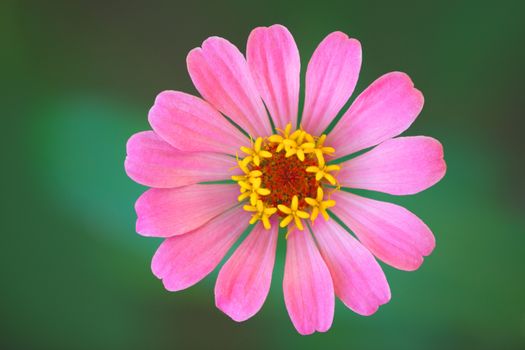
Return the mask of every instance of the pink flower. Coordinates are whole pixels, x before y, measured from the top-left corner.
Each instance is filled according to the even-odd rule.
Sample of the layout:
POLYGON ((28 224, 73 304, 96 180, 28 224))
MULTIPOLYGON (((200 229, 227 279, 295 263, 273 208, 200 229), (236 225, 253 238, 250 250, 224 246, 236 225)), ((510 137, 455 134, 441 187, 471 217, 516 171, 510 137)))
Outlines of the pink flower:
POLYGON ((247 320, 260 310, 269 291, 280 227, 285 228, 287 249, 283 284, 285 303, 292 322, 301 335, 327 331, 332 325, 335 295, 356 314, 370 315, 390 300, 390 288, 376 258, 400 270, 416 270, 436 246, 432 232, 416 215, 398 205, 365 198, 342 190, 348 188, 378 191, 394 195, 415 194, 437 183, 446 172, 442 146, 437 140, 424 136, 396 137, 410 126, 423 107, 424 98, 405 73, 393 72, 383 75, 360 94, 328 135, 323 133, 350 97, 357 82, 361 64, 361 45, 341 32, 330 33, 317 47, 307 67, 304 108, 298 129, 300 66, 299 53, 293 38, 284 26, 254 28, 248 39, 247 60, 235 46, 223 38, 210 37, 188 54, 187 63, 191 79, 204 99, 175 91, 160 92, 148 115, 153 131, 135 133, 128 142, 125 166, 128 175, 138 183, 151 187, 136 202, 137 230, 141 235, 166 238, 153 257, 152 270, 169 291, 178 291, 196 284, 214 269, 250 224, 251 231, 221 269, 215 287, 216 306, 237 322, 247 320), (367 152, 340 163, 333 160, 375 146, 367 152), (348 228, 343 227, 330 216, 337 216, 348 228))

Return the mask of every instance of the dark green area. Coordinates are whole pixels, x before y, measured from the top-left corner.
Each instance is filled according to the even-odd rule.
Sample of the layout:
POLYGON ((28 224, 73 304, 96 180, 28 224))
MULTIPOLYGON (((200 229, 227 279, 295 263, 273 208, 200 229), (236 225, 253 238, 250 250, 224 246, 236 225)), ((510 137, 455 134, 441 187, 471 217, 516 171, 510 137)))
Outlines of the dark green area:
POLYGON ((2 232, 0 320, 0 349, 175 349, 202 348, 255 349, 525 349, 525 281, 523 277, 525 237, 525 207, 523 87, 525 52, 524 2, 518 1, 343 1, 325 2, 281 1, 252 2, 244 1, 51 1, 7 0, 0 3, 0 24, 2 99, 2 232), (438 185, 416 196, 400 197, 362 193, 403 205, 421 217, 436 234, 437 248, 417 272, 403 272, 384 266, 392 291, 392 300, 371 317, 360 317, 338 303, 333 328, 327 333, 303 338, 296 333, 285 310, 282 292, 285 240, 280 238, 272 288, 262 311, 252 319, 239 325, 215 309, 212 290, 217 271, 196 286, 180 293, 168 293, 150 271, 150 260, 160 240, 141 237, 135 233, 134 201, 144 189, 127 178, 123 169, 126 139, 135 132, 148 129, 147 113, 159 91, 170 89, 196 93, 186 72, 185 55, 210 35, 224 36, 244 50, 249 31, 258 25, 285 24, 294 35, 301 51, 304 73, 309 57, 320 40, 331 31, 340 30, 362 41, 363 63, 357 93, 382 74, 394 70, 406 71, 426 97, 425 109, 406 135, 430 135, 443 142, 449 173, 438 185))

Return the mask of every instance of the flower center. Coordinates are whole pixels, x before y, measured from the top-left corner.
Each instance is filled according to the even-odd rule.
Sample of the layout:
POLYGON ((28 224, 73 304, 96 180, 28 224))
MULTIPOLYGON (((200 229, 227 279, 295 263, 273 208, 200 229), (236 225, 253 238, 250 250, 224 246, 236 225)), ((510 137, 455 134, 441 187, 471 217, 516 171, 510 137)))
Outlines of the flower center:
POLYGON ((336 151, 332 148, 323 146, 326 136, 315 137, 300 129, 291 133, 291 123, 278 133, 266 138, 259 137, 252 143, 252 147, 241 147, 241 151, 247 155, 243 159, 238 158, 238 166, 245 174, 231 177, 239 184, 240 190, 239 201, 248 201, 243 207, 245 211, 252 212, 251 224, 261 221, 266 229, 271 228, 270 217, 275 214, 279 217, 281 227, 289 227, 289 231, 295 227, 300 230, 304 230, 303 219, 310 219, 313 223, 320 213, 327 221, 329 217, 326 209, 335 206, 335 201, 329 199, 329 195, 339 188, 335 175, 341 168, 337 165, 327 165, 325 161, 325 155, 330 155, 336 151))
POLYGON ((286 157, 285 152, 276 152, 277 146, 270 144, 265 147, 273 156, 262 161, 259 167, 255 166, 254 169, 261 171, 261 186, 270 190, 269 195, 259 197, 266 206, 275 207, 280 204, 287 203, 291 203, 294 195, 298 196, 299 208, 305 208, 307 205, 304 198, 310 197, 315 198, 319 185, 315 178, 315 174, 306 171, 307 166, 317 166, 316 156, 312 153, 305 155, 305 160, 301 161, 296 157, 286 157))

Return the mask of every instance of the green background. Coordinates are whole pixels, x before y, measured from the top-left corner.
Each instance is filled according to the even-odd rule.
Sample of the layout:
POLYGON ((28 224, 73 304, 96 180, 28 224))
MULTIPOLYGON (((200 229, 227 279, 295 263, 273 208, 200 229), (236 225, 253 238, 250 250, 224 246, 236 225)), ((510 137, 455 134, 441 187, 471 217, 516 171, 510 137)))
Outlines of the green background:
POLYGON ((480 2, 476 1, 360 1, 314 2, 288 1, 143 1, 5 1, 0 4, 2 107, 2 274, 0 308, 0 349, 184 349, 194 347, 261 349, 331 348, 362 349, 525 349, 525 290, 523 254, 525 245, 524 106, 524 7, 521 1, 480 2), (304 337, 296 333, 285 310, 281 287, 285 241, 281 238, 271 291, 262 311, 245 323, 236 324, 214 307, 213 286, 217 271, 189 290, 169 294, 150 271, 150 260, 160 240, 141 237, 135 233, 134 201, 144 189, 127 178, 123 170, 126 140, 132 133, 149 128, 146 115, 158 91, 173 89, 196 93, 186 72, 185 55, 210 35, 224 36, 244 50, 249 32, 256 26, 282 23, 290 29, 300 49, 304 69, 317 43, 330 32, 338 29, 362 41, 363 63, 357 93, 385 71, 406 71, 426 97, 425 109, 406 135, 428 134, 443 142, 449 172, 439 184, 419 195, 406 197, 372 196, 402 204, 422 218, 433 229, 438 246, 418 271, 409 273, 384 266, 392 291, 392 300, 371 317, 359 317, 338 302, 333 326, 328 333, 304 337))

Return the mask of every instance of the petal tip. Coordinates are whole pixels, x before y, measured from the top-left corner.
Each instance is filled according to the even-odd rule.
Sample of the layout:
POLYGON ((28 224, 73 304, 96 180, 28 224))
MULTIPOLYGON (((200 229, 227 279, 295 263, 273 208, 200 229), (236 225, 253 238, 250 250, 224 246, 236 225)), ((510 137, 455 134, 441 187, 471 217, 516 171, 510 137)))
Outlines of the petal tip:
POLYGON ((165 264, 165 260, 163 260, 162 256, 163 254, 161 253, 165 244, 166 240, 165 239, 157 249, 151 260, 150 267, 151 271, 154 276, 160 280, 162 280, 165 276, 165 274, 163 270, 163 265, 165 264))
POLYGON ((340 40, 344 40, 349 39, 349 36, 345 33, 341 31, 334 31, 327 35, 326 39, 330 38, 334 38, 340 40))
POLYGON ((213 46, 218 45, 225 45, 229 46, 236 47, 235 45, 228 40, 222 37, 216 36, 210 36, 202 42, 201 46, 202 50, 206 51, 206 50, 210 49, 214 49, 213 46))
POLYGON ((150 237, 151 235, 146 231, 145 231, 141 222, 139 219, 137 219, 135 227, 137 234, 144 237, 150 237))
POLYGON ((159 92, 155 98, 154 105, 160 105, 165 104, 166 100, 182 93, 177 91, 171 90, 164 90, 160 92, 159 92))
POLYGON ((325 40, 330 38, 332 40, 340 40, 344 42, 348 45, 353 46, 360 49, 361 48, 361 44, 359 40, 355 38, 349 36, 345 33, 341 31, 337 31, 330 33, 325 39, 325 40))
POLYGON ((183 285, 179 283, 178 284, 176 280, 175 282, 167 278, 161 278, 163 285, 166 290, 170 292, 177 292, 185 289, 189 287, 190 286, 183 285))
POLYGON ((422 265, 424 261, 424 256, 422 255, 416 261, 402 265, 398 266, 396 266, 392 264, 392 266, 400 270, 408 272, 412 272, 418 270, 422 265))
POLYGON ((253 29, 250 33, 248 40, 249 42, 251 37, 256 35, 266 33, 264 32, 279 31, 286 32, 286 33, 291 35, 291 34, 287 27, 281 24, 276 23, 269 26, 259 26, 253 29))
POLYGON ((221 292, 216 289, 215 292, 215 304, 217 308, 229 317, 236 322, 243 322, 247 320, 253 316, 253 314, 249 314, 240 310, 242 309, 234 306, 236 305, 232 305, 230 301, 227 297, 222 296, 221 292))
POLYGON ((198 56, 202 56, 202 49, 201 47, 197 47, 192 49, 188 52, 188 53, 186 57, 186 62, 188 70, 189 71, 191 72, 191 66, 192 66, 196 63, 195 60, 198 59, 198 56))

